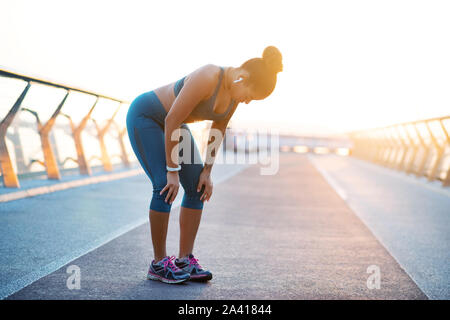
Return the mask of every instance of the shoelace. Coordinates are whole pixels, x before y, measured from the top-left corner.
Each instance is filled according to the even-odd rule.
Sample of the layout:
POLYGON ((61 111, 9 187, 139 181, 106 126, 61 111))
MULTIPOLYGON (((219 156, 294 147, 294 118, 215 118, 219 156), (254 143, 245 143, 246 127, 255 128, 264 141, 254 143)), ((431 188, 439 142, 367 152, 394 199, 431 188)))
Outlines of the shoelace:
POLYGON ((169 267, 172 271, 176 271, 174 272, 181 270, 172 262, 174 261, 176 257, 174 256, 170 256, 172 257, 167 257, 164 261, 163 259, 164 266, 164 270, 168 269, 166 268, 169 267))
POLYGON ((199 269, 203 269, 202 268, 198 262, 198 259, 197 259, 193 257, 191 258, 189 258, 189 266, 193 265, 194 266, 198 267, 199 269))

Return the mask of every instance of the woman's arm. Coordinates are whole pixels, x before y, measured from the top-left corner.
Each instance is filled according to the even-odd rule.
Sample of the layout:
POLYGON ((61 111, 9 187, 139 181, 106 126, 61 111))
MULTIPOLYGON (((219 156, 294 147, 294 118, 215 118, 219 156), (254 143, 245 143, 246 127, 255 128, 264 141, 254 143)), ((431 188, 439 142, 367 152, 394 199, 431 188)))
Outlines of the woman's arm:
POLYGON ((178 148, 176 148, 179 140, 179 131, 177 130, 189 115, 199 102, 209 95, 214 89, 214 79, 212 69, 213 65, 206 65, 193 72, 185 82, 182 89, 174 101, 174 102, 165 119, 165 140, 166 164, 170 167, 178 167, 178 148))
MULTIPOLYGON (((174 101, 165 119, 165 141, 166 165, 173 168, 178 167, 179 163, 178 154, 179 154, 178 145, 180 133, 178 129, 198 103, 212 92, 214 83, 213 78, 214 73, 211 70, 213 65, 206 65, 193 72, 185 81, 184 86, 174 101)), ((179 176, 178 171, 167 171, 167 185, 160 191, 160 195, 167 191, 165 201, 172 204, 177 195, 179 188, 179 176)))
POLYGON ((198 193, 204 186, 204 190, 199 200, 205 201, 209 201, 212 195, 213 191, 213 183, 211 177, 211 172, 212 168, 215 158, 216 154, 223 139, 228 123, 230 119, 237 107, 237 102, 233 108, 233 109, 225 119, 218 121, 214 121, 211 126, 209 133, 208 143, 207 148, 206 160, 202 171, 200 175, 197 190, 198 193))
POLYGON ((210 173, 215 160, 216 155, 225 134, 226 129, 230 119, 237 107, 237 102, 229 114, 225 119, 218 121, 214 121, 211 126, 209 133, 207 149, 206 157, 203 171, 207 171, 210 173))

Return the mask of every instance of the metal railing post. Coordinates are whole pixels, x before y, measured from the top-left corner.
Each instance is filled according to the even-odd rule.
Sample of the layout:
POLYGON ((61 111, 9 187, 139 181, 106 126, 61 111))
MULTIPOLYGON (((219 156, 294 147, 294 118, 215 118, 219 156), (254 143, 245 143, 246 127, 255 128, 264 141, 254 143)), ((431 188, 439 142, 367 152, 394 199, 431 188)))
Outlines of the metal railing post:
POLYGON ((384 142, 382 134, 383 133, 379 131, 381 130, 375 130, 376 142, 376 151, 374 157, 374 162, 376 163, 380 163, 381 161, 382 154, 384 150, 384 142))
POLYGON ((426 161, 428 157, 428 149, 426 144, 423 138, 420 133, 419 129, 417 128, 417 124, 419 123, 415 123, 414 126, 415 129, 418 137, 420 146, 422 146, 424 149, 424 154, 418 167, 416 171, 414 172, 418 177, 423 175, 423 173, 426 161))
POLYGON ((377 147, 377 142, 374 131, 368 131, 367 134, 367 147, 366 145, 367 158, 366 156, 367 161, 373 162, 375 160, 373 160, 375 156, 377 147))
POLYGON ((416 145, 413 139, 410 134, 410 133, 407 129, 406 125, 405 124, 405 129, 406 135, 411 146, 412 150, 412 152, 409 159, 404 165, 404 171, 408 174, 412 172, 412 170, 417 152, 418 152, 419 146, 416 145))
POLYGON ((57 162, 52 148, 50 139, 49 135, 51 130, 55 123, 56 118, 59 114, 69 95, 69 91, 67 91, 63 99, 54 112, 50 118, 46 123, 46 124, 39 128, 39 133, 40 133, 43 150, 47 173, 49 179, 61 179, 61 177, 57 162))
POLYGON ((36 111, 34 111, 28 108, 22 108, 22 110, 27 111, 34 115, 36 118, 38 130, 41 142, 44 159, 44 166, 47 173, 48 179, 60 180, 61 176, 56 160, 50 140, 49 134, 55 122, 55 120, 68 97, 70 91, 66 91, 66 94, 61 102, 56 109, 53 114, 47 122, 43 126, 36 111))
POLYGON ((396 131, 397 125, 393 125, 391 130, 393 131, 392 137, 394 145, 394 151, 390 164, 389 163, 390 168, 395 169, 393 170, 397 169, 399 153, 402 151, 403 147, 399 139, 400 138, 396 136, 397 129, 396 131))
POLYGON ((435 159, 431 165, 431 168, 427 176, 428 180, 430 181, 435 180, 435 177, 437 169, 439 165, 444 152, 445 142, 442 147, 440 146, 429 125, 429 122, 425 122, 428 132, 429 132, 432 143, 436 150, 437 154, 435 159))
POLYGON ((18 188, 20 187, 19 181, 17 175, 14 171, 13 165, 9 154, 6 142, 6 133, 8 128, 17 114, 26 95, 31 86, 31 82, 28 82, 27 85, 20 96, 18 98, 13 106, 5 117, 0 124, 0 167, 2 174, 3 183, 5 187, 18 188))
POLYGON ((371 154, 369 160, 370 161, 374 163, 376 162, 377 153, 379 149, 379 141, 376 130, 372 130, 370 131, 371 135, 372 143, 373 146, 371 154))
POLYGON ((103 128, 100 128, 100 127, 95 119, 92 119, 95 125, 97 130, 101 153, 101 161, 103 165, 104 169, 104 170, 109 172, 113 170, 111 162, 106 146, 104 139, 105 135, 109 129, 114 119, 122 104, 119 104, 119 105, 115 111, 112 116, 107 122, 103 128))
MULTIPOLYGON (((446 144, 450 144, 450 138, 449 133, 445 127, 443 123, 443 119, 440 119, 439 121, 442 129, 444 133, 446 141, 443 143, 443 148, 445 151, 445 148, 446 144)), ((448 168, 442 183, 443 186, 449 186, 450 184, 450 165, 449 168, 448 168)))
POLYGON ((401 158, 399 162, 396 167, 397 170, 403 170, 404 165, 404 161, 409 150, 408 145, 401 135, 400 128, 400 127, 404 127, 401 125, 395 127, 398 134, 399 140, 402 147, 402 153, 401 158))
POLYGON ((390 127, 386 127, 388 128, 385 128, 386 134, 386 140, 389 147, 388 148, 386 159, 384 160, 383 165, 387 167, 391 167, 390 166, 392 155, 395 150, 395 144, 393 141, 392 134, 391 136, 390 130, 389 132, 390 127))
MULTIPOLYGON (((79 166, 80 174, 85 175, 91 175, 92 173, 90 166, 85 155, 82 139, 82 132, 85 128, 90 117, 93 111, 99 100, 98 95, 95 102, 86 115, 81 121, 78 126, 73 125, 73 135, 75 143, 77 154, 77 162, 79 166)), ((72 119, 71 122, 72 124, 72 119)))
POLYGON ((381 130, 383 146, 384 146, 381 154, 379 164, 385 166, 386 159, 388 158, 388 155, 390 152, 391 145, 386 131, 383 127, 381 130))

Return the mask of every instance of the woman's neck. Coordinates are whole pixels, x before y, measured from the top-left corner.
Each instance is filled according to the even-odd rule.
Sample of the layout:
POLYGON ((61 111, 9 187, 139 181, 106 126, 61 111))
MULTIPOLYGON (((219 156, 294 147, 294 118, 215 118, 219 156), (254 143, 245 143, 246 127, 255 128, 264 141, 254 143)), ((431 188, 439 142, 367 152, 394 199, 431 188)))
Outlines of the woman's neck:
POLYGON ((224 74, 223 83, 224 87, 227 92, 231 89, 231 85, 234 80, 234 79, 236 76, 235 75, 238 70, 237 68, 229 67, 225 67, 224 70, 224 74))

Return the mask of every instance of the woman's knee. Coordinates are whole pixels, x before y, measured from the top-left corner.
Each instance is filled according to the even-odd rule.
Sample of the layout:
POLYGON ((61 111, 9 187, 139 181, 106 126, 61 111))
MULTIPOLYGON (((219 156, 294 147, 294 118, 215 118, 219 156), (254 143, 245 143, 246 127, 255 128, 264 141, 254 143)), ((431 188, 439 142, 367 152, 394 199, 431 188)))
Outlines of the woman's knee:
POLYGON ((168 202, 165 201, 168 191, 167 189, 163 194, 159 194, 163 188, 164 187, 154 187, 153 190, 152 198, 150 204, 150 209, 153 210, 166 212, 170 212, 171 210, 172 204, 168 202))
POLYGON ((186 208, 197 209, 203 209, 204 204, 202 200, 200 200, 201 194, 201 192, 192 193, 185 192, 182 200, 181 205, 182 206, 186 208))

